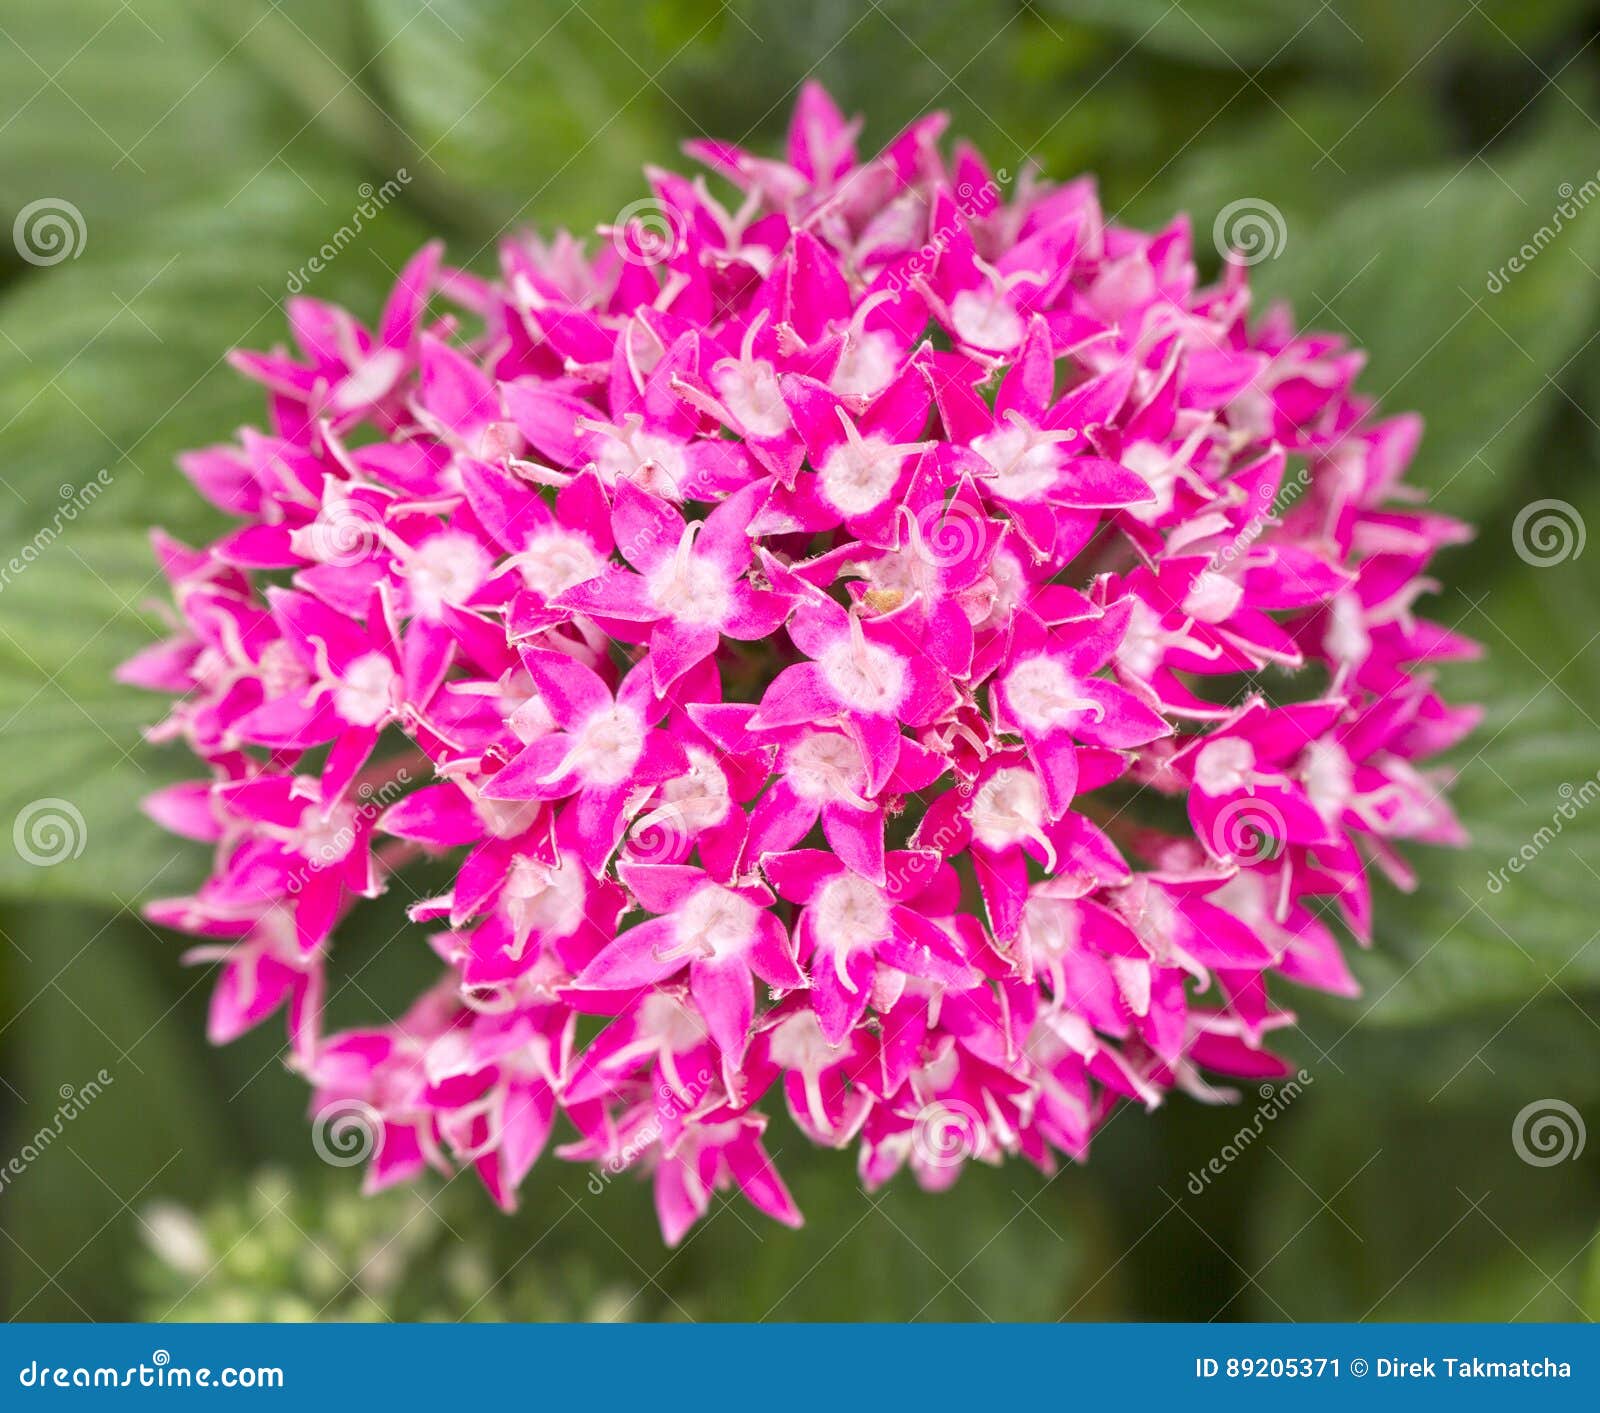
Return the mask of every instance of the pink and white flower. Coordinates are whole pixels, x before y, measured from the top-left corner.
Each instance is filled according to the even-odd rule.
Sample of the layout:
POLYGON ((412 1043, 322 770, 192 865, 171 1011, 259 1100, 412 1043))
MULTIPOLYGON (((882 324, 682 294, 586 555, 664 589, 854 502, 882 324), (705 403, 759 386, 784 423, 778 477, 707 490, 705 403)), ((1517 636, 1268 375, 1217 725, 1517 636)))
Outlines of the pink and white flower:
POLYGON ((904 1170, 937 1191, 971 1162, 1082 1160, 1112 1112, 1284 1072, 1268 1042, 1291 1021, 1285 986, 1354 994, 1344 943, 1371 939, 1371 866, 1402 888, 1416 882, 1403 845, 1461 841, 1435 758, 1477 722, 1438 695, 1432 672, 1475 646, 1419 615, 1434 556, 1470 532, 1405 494, 1418 420, 1376 417, 1340 339, 1296 334, 1282 309, 1252 324, 1245 266, 1201 286, 1185 220, 1150 235, 1106 221, 1091 182, 999 184, 970 148, 942 155, 943 117, 919 119, 874 157, 857 154, 860 126, 808 83, 779 161, 709 140, 688 149, 743 195, 729 206, 704 181, 653 170, 654 200, 681 238, 661 243, 626 222, 591 255, 571 236, 507 240, 496 281, 447 267, 436 244, 408 263, 374 330, 325 302, 291 300, 287 322, 297 350, 232 355, 269 394, 265 425, 181 458, 182 470, 233 525, 205 548, 152 539, 175 605, 173 634, 124 665, 122 679, 175 699, 152 740, 185 743, 203 769, 147 802, 154 820, 213 852, 211 875, 190 895, 150 904, 152 920, 200 939, 188 959, 219 966, 208 1029, 220 1044, 280 1013, 319 1116, 339 1104, 376 1117, 370 1186, 470 1166, 504 1207, 541 1154, 649 1175, 664 1236, 675 1243, 725 1190, 791 1227, 801 1219, 762 1139, 775 1095, 814 1144, 855 1148, 868 1188, 904 1170), (442 970, 398 1021, 329 1035, 322 1014, 328 959, 369 899, 420 861, 445 868, 408 910, 442 970))

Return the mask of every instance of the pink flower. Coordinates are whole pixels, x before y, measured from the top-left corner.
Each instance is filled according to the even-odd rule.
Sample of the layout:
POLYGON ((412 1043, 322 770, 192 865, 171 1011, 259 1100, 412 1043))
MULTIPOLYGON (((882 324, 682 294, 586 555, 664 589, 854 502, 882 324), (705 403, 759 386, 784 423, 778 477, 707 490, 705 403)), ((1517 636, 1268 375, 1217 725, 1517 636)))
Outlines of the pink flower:
POLYGON ((773 893, 758 884, 729 886, 688 865, 623 865, 622 875, 634 897, 656 916, 623 932, 581 970, 572 983, 575 989, 630 993, 659 984, 687 969, 690 994, 729 1071, 730 1089, 735 1088, 754 1016, 753 976, 758 976, 777 993, 806 986, 806 979, 795 963, 787 930, 771 909, 773 893))
POLYGON ((186 743, 204 776, 151 797, 152 818, 214 851, 211 875, 192 895, 151 904, 152 919, 201 939, 189 959, 218 964, 209 1033, 220 1044, 281 1011, 319 1123, 340 1105, 372 1120, 371 1186, 469 1165, 504 1207, 540 1155, 648 1173, 670 1243, 730 1190, 785 1225, 801 1218, 762 1141, 771 1103, 782 1102, 810 1142, 857 1149, 860 1180, 948 1187, 967 1160, 1082 1161, 1111 1112, 1284 1072, 1268 1047, 1292 985, 1354 995, 1344 942, 1372 934, 1371 863, 1402 888, 1416 883, 1401 843, 1461 841, 1434 758, 1477 721, 1436 694, 1431 668, 1476 648, 1418 614, 1434 555, 1469 531, 1409 504, 1402 478, 1421 434, 1415 417, 1376 418, 1354 384, 1361 358, 1333 337, 1295 334, 1282 310, 1252 325, 1244 265, 1201 287, 1184 220, 1152 235, 1107 223, 1090 182, 1000 184, 970 148, 945 159, 934 115, 863 161, 855 122, 807 84, 780 161, 707 140, 688 149, 743 196, 660 171, 650 181, 677 239, 620 227, 591 254, 572 236, 507 241, 497 281, 448 268, 434 245, 407 265, 375 328, 315 299, 289 303, 295 352, 235 353, 233 363, 269 391, 266 427, 182 457, 182 470, 234 526, 203 549, 153 537, 177 609, 173 635, 124 666, 124 679, 176 698, 152 739, 186 743), (442 967, 438 980, 398 1022, 332 1035, 323 1028, 324 968, 352 913, 421 859, 442 879, 408 908, 442 967))
MULTIPOLYGON (((961 941, 925 914, 935 883, 951 884, 953 876, 934 855, 904 851, 889 855, 884 883, 875 883, 824 852, 804 850, 764 856, 762 866, 781 896, 802 906, 797 932, 800 953, 810 969, 813 1007, 826 1039, 835 1046, 862 1020, 882 970, 956 985, 970 977, 961 941)), ((890 989, 900 983, 892 976, 883 983, 890 989)))

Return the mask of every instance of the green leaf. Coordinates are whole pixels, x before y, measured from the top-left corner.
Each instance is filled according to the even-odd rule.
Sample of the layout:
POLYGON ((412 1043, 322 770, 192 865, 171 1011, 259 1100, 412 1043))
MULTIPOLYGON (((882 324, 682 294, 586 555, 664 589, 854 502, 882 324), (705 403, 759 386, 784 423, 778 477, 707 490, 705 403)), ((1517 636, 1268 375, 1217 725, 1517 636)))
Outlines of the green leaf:
POLYGON ((671 53, 656 51, 655 36, 639 27, 637 8, 616 3, 586 4, 555 11, 502 0, 477 5, 450 0, 419 8, 410 0, 373 0, 371 10, 382 79, 398 129, 423 157, 421 170, 453 191, 479 217, 486 237, 481 248, 463 255, 484 256, 498 231, 510 225, 548 231, 567 222, 587 230, 614 217, 624 203, 647 194, 638 171, 643 160, 668 161, 675 155, 674 127, 657 123, 660 91, 652 77, 671 53))
POLYGON ((158 1190, 192 1197, 207 1191, 236 1145, 226 1129, 243 1121, 243 1107, 231 1110, 210 1063, 196 1006, 173 1008, 181 991, 166 985, 177 948, 130 917, 109 922, 92 910, 32 907, 7 911, 3 922, 14 983, 0 1011, 0 1025, 22 1058, 7 1084, 14 1105, 9 1151, 26 1162, 21 1176, 8 1172, 3 1201, 6 1241, 0 1245, 0 1271, 12 1296, 10 1314, 31 1320, 126 1317, 119 1290, 106 1273, 122 1264, 138 1240, 134 1209, 158 1190))
POLYGON ((1200 65, 1233 69, 1287 61, 1306 49, 1346 57, 1359 50, 1360 38, 1338 15, 1336 8, 1313 0, 1174 0, 1049 0, 1048 11, 1074 23, 1107 30, 1123 41, 1155 53, 1200 65))
POLYGON ((1249 83, 1258 69, 1294 64, 1367 73, 1374 86, 1371 102, 1382 102, 1403 78, 1442 68, 1462 51, 1484 51, 1502 59, 1514 45, 1537 45, 1564 29, 1582 24, 1583 0, 1491 0, 1466 8, 1450 0, 1413 0, 1402 6, 1383 0, 1341 0, 1327 5, 1316 0, 1048 0, 1048 12, 1070 22, 1099 29, 1146 56, 1160 55, 1192 64, 1237 72, 1249 83))
MULTIPOLYGON (((283 300, 290 276, 351 220, 362 199, 358 176, 346 167, 301 161, 293 172, 281 166, 241 175, 229 195, 180 203, 121 231, 116 242, 32 277, 9 293, 0 309, 11 342, 0 346, 0 426, 5 427, 8 451, 0 494, 0 528, 12 544, 30 540, 54 516, 61 486, 81 487, 104 469, 114 484, 93 508, 93 524, 166 525, 181 535, 216 524, 216 517, 171 466, 177 451, 232 437, 241 422, 264 420, 265 394, 227 367, 224 356, 235 347, 268 347, 284 338, 283 300)), ((346 302, 375 318, 391 273, 426 238, 398 202, 385 206, 323 274, 311 278, 307 293, 346 302)))
POLYGON ((1590 1239, 1582 1301, 1589 1320, 1600 1320, 1600 1229, 1590 1239))
MULTIPOLYGON (((1447 1320, 1520 1321, 1581 1319, 1582 1252, 1593 1230, 1592 1201, 1583 1164, 1571 1161, 1536 1167, 1522 1160, 1513 1141, 1513 1125, 1523 1104, 1543 1094, 1501 1095, 1462 1111, 1436 1105, 1375 1101, 1371 1074, 1341 1075, 1324 1065, 1313 1085, 1259 1142, 1250 1207, 1250 1239, 1241 1261, 1250 1277, 1232 1316, 1267 1320, 1447 1320)), ((1238 1204, 1246 1174, 1228 1167, 1201 1199, 1187 1199, 1198 1222, 1214 1221, 1218 1210, 1238 1204)))
MULTIPOLYGON (((8 6, 0 39, 0 92, 6 93, 5 163, 0 165, 0 209, 8 236, 20 211, 35 201, 51 198, 70 203, 83 222, 72 249, 95 251, 118 244, 123 220, 176 195, 219 186, 239 164, 239 147, 269 119, 257 93, 231 82, 212 48, 190 23, 185 0, 149 0, 134 7, 109 0, 60 0, 49 5, 8 6)), ((35 259, 66 255, 62 246, 42 244, 49 231, 36 225, 35 259)))
MULTIPOLYGON (((1376 112, 1366 92, 1319 82, 1302 84, 1273 97, 1275 121, 1265 123, 1258 108, 1241 104, 1221 108, 1216 122, 1196 135, 1157 180, 1143 175, 1122 219, 1154 228, 1166 223, 1177 209, 1192 215, 1197 253, 1202 266, 1214 269, 1224 254, 1217 247, 1218 214, 1235 202, 1267 203, 1281 214, 1287 246, 1310 239, 1339 211, 1379 190, 1383 183, 1420 169, 1434 169, 1450 150, 1448 130, 1425 94, 1409 88, 1397 92, 1376 112)), ((1314 321, 1314 306, 1303 313, 1314 321)))
MULTIPOLYGON (((1600 858, 1600 779, 1595 772, 1600 729, 1593 705, 1599 685, 1592 645, 1600 598, 1594 559, 1585 556, 1535 570, 1512 557, 1514 518, 1508 513, 1482 527, 1485 557, 1511 558, 1518 571, 1493 579, 1463 571, 1446 555, 1439 572, 1481 587, 1451 595, 1432 615, 1483 642, 1485 660, 1453 669, 1445 678, 1451 699, 1485 704, 1485 722, 1454 754, 1451 800, 1472 838, 1466 849, 1412 849, 1420 886, 1407 897, 1384 887, 1377 900, 1378 944, 1357 962, 1369 999, 1361 1004, 1369 1022, 1404 1023, 1469 1007, 1522 1001, 1551 986, 1574 990, 1600 982, 1595 860, 1600 858)), ((1600 508, 1590 496, 1580 512, 1593 524, 1600 508)))
POLYGON ((1070 1168, 1052 1180, 1016 1163, 997 1170, 969 1162, 949 1193, 925 1194, 905 1172, 875 1195, 862 1191, 852 1153, 817 1149, 795 1131, 778 1103, 766 1140, 769 1153, 804 1214, 805 1226, 793 1232, 754 1212, 738 1194, 716 1200, 709 1214, 674 1253, 660 1248, 646 1173, 596 1173, 547 1160, 536 1167, 523 1191, 524 1211, 514 1220, 519 1235, 503 1245, 514 1252, 552 1231, 535 1253, 556 1280, 567 1247, 593 1258, 611 1282, 651 1297, 667 1292, 666 1317, 802 1321, 1047 1320, 1062 1316, 1117 1256, 1095 1245, 1104 1222, 1082 1173, 1070 1168))
MULTIPOLYGON (((90 840, 81 852, 50 868, 30 867, 9 836, 0 845, 0 891, 118 900, 165 890, 190 876, 192 849, 165 838, 137 814, 136 801, 183 764, 154 761, 139 743, 140 728, 162 715, 163 702, 111 684, 112 669, 159 634, 146 602, 165 595, 145 534, 156 523, 190 540, 217 532, 221 518, 171 465, 178 450, 231 438, 242 421, 262 421, 265 395, 223 362, 233 346, 269 346, 283 337, 283 283, 362 200, 348 169, 301 163, 296 174, 280 169, 241 178, 237 202, 197 201, 126 229, 123 241, 37 275, 8 294, 2 314, 14 343, 0 352, 0 424, 7 425, 7 459, 0 491, 0 529, 11 551, 0 565, 0 718, 5 738, 18 746, 0 798, 0 824, 23 831, 59 816, 90 840), (84 819, 51 805, 22 822, 22 810, 41 799, 63 800, 84 819)), ((391 273, 423 238, 400 205, 389 205, 310 287, 375 316, 391 273)))
POLYGON ((142 606, 164 588, 142 533, 70 524, 0 591, 0 731, 10 747, 0 801, 0 896, 92 898, 114 905, 186 889, 197 880, 204 850, 167 835, 138 812, 138 800, 193 764, 173 758, 159 758, 140 743, 141 730, 164 714, 165 699, 117 685, 111 675, 117 664, 157 639, 160 621, 142 606))
POLYGON ((1371 357, 1362 385, 1390 412, 1413 408, 1424 415, 1428 428, 1412 474, 1442 511, 1473 516, 1514 490, 1513 472, 1561 393, 1559 380, 1566 363, 1591 335, 1600 300, 1600 220, 1582 210, 1553 230, 1564 182, 1582 182, 1589 173, 1575 157, 1577 128, 1565 121, 1541 141, 1526 144, 1513 156, 1495 155, 1492 168, 1471 158, 1382 187, 1307 230, 1289 227, 1279 256, 1254 267, 1261 296, 1290 298, 1302 322, 1340 332, 1371 357), (1526 243, 1538 239, 1545 249, 1518 274, 1507 264, 1526 243))

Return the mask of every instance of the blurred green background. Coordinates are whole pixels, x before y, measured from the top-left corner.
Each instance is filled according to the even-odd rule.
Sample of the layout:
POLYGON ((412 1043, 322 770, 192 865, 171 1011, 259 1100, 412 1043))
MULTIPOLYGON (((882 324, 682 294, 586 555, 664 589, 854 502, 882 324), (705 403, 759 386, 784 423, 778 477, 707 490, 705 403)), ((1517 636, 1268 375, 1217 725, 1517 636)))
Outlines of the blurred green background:
MULTIPOLYGON (((56 1, 8 8, 0 25, 0 221, 52 197, 82 212, 73 256, 40 266, 0 238, 0 560, 34 547, 0 588, 0 1170, 102 1068, 114 1082, 0 1188, 0 1284, 11 1317, 934 1318, 1580 1319, 1600 1316, 1600 1140, 1548 1167, 1519 1158, 1512 1125, 1527 1104, 1559 1099, 1593 1131, 1600 1109, 1600 807, 1571 804, 1600 764, 1600 548, 1540 567, 1515 551, 1513 523, 1532 501, 1564 501, 1575 534, 1600 512, 1594 465, 1600 453, 1600 205, 1578 213, 1495 293, 1489 278, 1600 170, 1600 7, 1591 0, 996 0, 992 3, 555 0, 56 1), (1470 850, 1422 857, 1414 896, 1380 888, 1378 946, 1357 961, 1366 994, 1353 1003, 1294 996, 1305 1026, 1285 1046, 1313 1079, 1219 1177, 1189 1181, 1257 1111, 1176 1101, 1159 1114, 1119 1113, 1084 1167, 1047 1179, 1022 1166, 968 1171, 949 1195, 923 1196, 905 1178, 869 1201, 846 1154, 815 1153, 777 1119, 773 1144, 809 1221, 794 1235, 724 1203, 677 1254, 660 1247, 646 1187, 624 1175, 591 1194, 586 1171, 546 1158, 508 1219, 465 1183, 362 1203, 356 1174, 319 1163, 273 1026, 220 1053, 202 1038, 207 977, 178 963, 183 943, 142 923, 138 903, 194 884, 202 854, 143 823, 134 802, 184 765, 138 742, 158 703, 110 684, 109 671, 155 631, 148 524, 198 538, 216 527, 171 460, 264 415, 255 392, 221 363, 227 349, 280 341, 285 282, 399 168, 404 189, 306 290, 371 316, 407 253, 440 232, 456 261, 487 272, 507 226, 594 228, 643 192, 637 172, 698 131, 772 147, 806 74, 820 75, 879 143, 927 108, 944 107, 999 167, 1099 173, 1108 212, 1152 226, 1187 208, 1209 272, 1216 212, 1245 196, 1284 215, 1284 248, 1253 271, 1258 291, 1369 350, 1365 389, 1429 422, 1415 476, 1435 508, 1481 524, 1478 542, 1445 555, 1431 615, 1484 641, 1486 660, 1448 674, 1451 695, 1486 703, 1487 723, 1457 756, 1470 850), (81 855, 32 867, 14 849, 10 825, 40 798, 67 799, 86 821, 81 855), (1487 877, 1544 829, 1536 860, 1497 892, 1487 877), (104 492, 67 524, 58 513, 97 477, 104 492)), ((382 903, 340 950, 334 1023, 392 1015, 433 972, 426 946, 382 903)))

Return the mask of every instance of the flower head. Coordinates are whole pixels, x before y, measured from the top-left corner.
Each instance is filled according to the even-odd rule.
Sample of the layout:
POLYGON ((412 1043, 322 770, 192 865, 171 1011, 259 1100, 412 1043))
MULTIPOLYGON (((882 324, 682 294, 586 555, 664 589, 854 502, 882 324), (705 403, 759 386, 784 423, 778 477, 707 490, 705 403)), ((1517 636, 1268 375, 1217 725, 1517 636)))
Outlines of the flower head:
POLYGON ((1369 862, 1408 885, 1397 842, 1461 839, 1428 758, 1458 741, 1476 717, 1435 695, 1430 668, 1473 646, 1416 615, 1431 555, 1465 531, 1401 496, 1416 419, 1378 420, 1352 385, 1360 362, 1334 338, 1294 338, 1281 314, 1253 327, 1243 265, 1201 287, 1183 221, 1154 236, 1107 223, 1090 183, 1000 185, 969 150, 948 164, 926 118, 867 161, 828 95, 806 86, 781 161, 710 141, 689 148, 740 196, 720 202, 705 182, 652 174, 673 241, 618 228, 592 257, 573 239, 507 241, 498 282, 451 270, 433 245, 407 265, 375 328, 310 298, 288 308, 297 352, 236 353, 234 365, 269 391, 270 426, 183 458, 184 471, 235 526, 203 550, 155 539, 179 614, 178 632, 125 666, 126 679, 178 698, 154 738, 186 742, 204 774, 149 801, 155 819, 216 851, 210 879, 150 914, 203 940, 193 957, 220 965, 210 1031, 222 1043, 286 1007, 295 1061, 323 1104, 357 1104, 376 1118, 371 1183, 469 1164, 505 1206, 539 1155, 650 1172, 665 1236, 675 1242, 724 1189, 789 1225, 801 1218, 762 1141, 774 1095, 814 1143, 857 1146, 869 1185, 908 1167, 927 1188, 947 1187, 967 1159, 1080 1160, 1114 1108, 1284 1070, 1266 1047, 1293 985, 1352 994, 1339 934, 1370 935, 1369 862), (399 1021, 335 1035, 323 1027, 324 968, 353 909, 395 887, 443 965, 439 981, 399 1021), (428 858, 444 890, 419 894, 412 865, 428 858))

